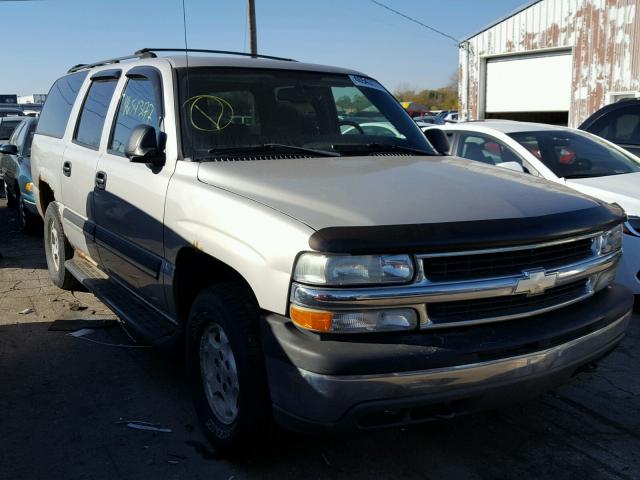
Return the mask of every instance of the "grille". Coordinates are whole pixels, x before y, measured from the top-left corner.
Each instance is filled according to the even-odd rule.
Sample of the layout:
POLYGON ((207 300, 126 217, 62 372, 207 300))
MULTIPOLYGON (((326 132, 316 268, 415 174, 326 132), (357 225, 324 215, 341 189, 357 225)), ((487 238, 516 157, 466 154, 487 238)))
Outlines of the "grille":
POLYGON ((490 318, 496 318, 522 314, 555 306, 578 298, 588 293, 587 280, 582 280, 547 290, 544 294, 530 297, 525 294, 519 295, 436 303, 427 305, 429 319, 435 324, 475 321, 490 318))
POLYGON ((548 270, 571 264, 588 258, 593 255, 592 248, 593 238, 587 238, 572 242, 555 245, 500 252, 426 258, 423 261, 425 275, 430 281, 439 282, 478 279, 521 274, 523 270, 534 268, 543 268, 548 270))

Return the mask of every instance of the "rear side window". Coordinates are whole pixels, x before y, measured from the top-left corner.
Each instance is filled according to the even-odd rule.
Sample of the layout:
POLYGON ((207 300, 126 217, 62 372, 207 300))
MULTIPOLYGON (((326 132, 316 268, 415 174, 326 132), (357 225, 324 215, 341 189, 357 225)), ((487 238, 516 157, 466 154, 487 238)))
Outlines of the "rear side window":
POLYGON ((0 140, 8 140, 11 136, 17 126, 22 120, 18 120, 16 121, 5 121, 0 124, 0 140))
POLYGON ((160 86, 152 79, 136 77, 129 79, 122 96, 116 117, 111 142, 109 147, 110 151, 124 154, 132 129, 142 124, 151 126, 159 130, 162 118, 162 100, 160 86))
POLYGON ((632 105, 623 108, 619 108, 599 119, 588 131, 615 143, 619 144, 636 145, 640 145, 640 106, 636 105, 632 105))
POLYGON ((105 81, 93 81, 86 96, 80 115, 74 138, 79 143, 87 147, 96 148, 99 146, 103 128, 105 122, 107 111, 117 84, 117 79, 112 79, 105 81))
POLYGON ((37 133, 50 136, 57 138, 62 138, 64 134, 69 118, 71 110, 86 76, 88 72, 79 72, 61 78, 54 83, 48 95, 38 123, 37 133))
POLYGON ((37 124, 38 123, 32 123, 29 127, 26 133, 26 139, 24 145, 22 154, 27 157, 30 157, 31 153, 31 148, 37 124))
POLYGON ((13 131, 13 132, 10 137, 8 142, 9 144, 18 145, 18 137, 24 126, 25 125, 19 124, 18 125, 13 131))

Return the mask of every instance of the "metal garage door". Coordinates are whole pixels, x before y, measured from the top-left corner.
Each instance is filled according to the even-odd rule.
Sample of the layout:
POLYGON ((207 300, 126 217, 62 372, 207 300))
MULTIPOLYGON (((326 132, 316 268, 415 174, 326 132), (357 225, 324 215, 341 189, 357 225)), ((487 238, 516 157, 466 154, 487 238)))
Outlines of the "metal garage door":
POLYGON ((547 113, 559 112, 568 114, 571 98, 572 56, 571 51, 566 52, 540 55, 529 55, 513 56, 487 60, 486 81, 485 112, 487 117, 492 118, 501 116, 508 118, 520 119, 527 114, 539 120, 540 114, 547 113))

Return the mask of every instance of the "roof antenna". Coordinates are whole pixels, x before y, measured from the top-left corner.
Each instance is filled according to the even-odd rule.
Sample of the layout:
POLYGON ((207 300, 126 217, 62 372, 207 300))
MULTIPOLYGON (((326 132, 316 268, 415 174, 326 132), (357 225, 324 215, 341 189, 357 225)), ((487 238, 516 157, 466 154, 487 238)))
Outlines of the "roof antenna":
MULTIPOLYGON (((191 98, 190 94, 189 61, 188 47, 187 32, 186 13, 185 0, 182 0, 183 20, 184 41, 185 49, 186 73, 186 94, 187 100, 191 98)), ((192 151, 193 149, 193 134, 192 129, 189 128, 190 145, 189 145, 191 152, 184 152, 184 144, 182 149, 183 151, 183 157, 193 157, 192 151)))

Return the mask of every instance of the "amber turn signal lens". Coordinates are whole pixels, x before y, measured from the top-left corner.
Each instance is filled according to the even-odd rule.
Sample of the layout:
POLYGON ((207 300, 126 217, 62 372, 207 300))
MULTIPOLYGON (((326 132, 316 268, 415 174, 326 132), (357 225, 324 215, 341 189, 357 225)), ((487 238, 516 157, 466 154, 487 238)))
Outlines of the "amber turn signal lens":
POLYGON ((25 190, 28 192, 32 192, 33 188, 33 183, 31 182, 29 182, 25 184, 25 190))
POLYGON ((290 308, 290 314, 291 318, 296 325, 302 328, 320 332, 327 332, 331 330, 333 317, 333 313, 324 311, 319 311, 301 308, 293 305, 290 308))

